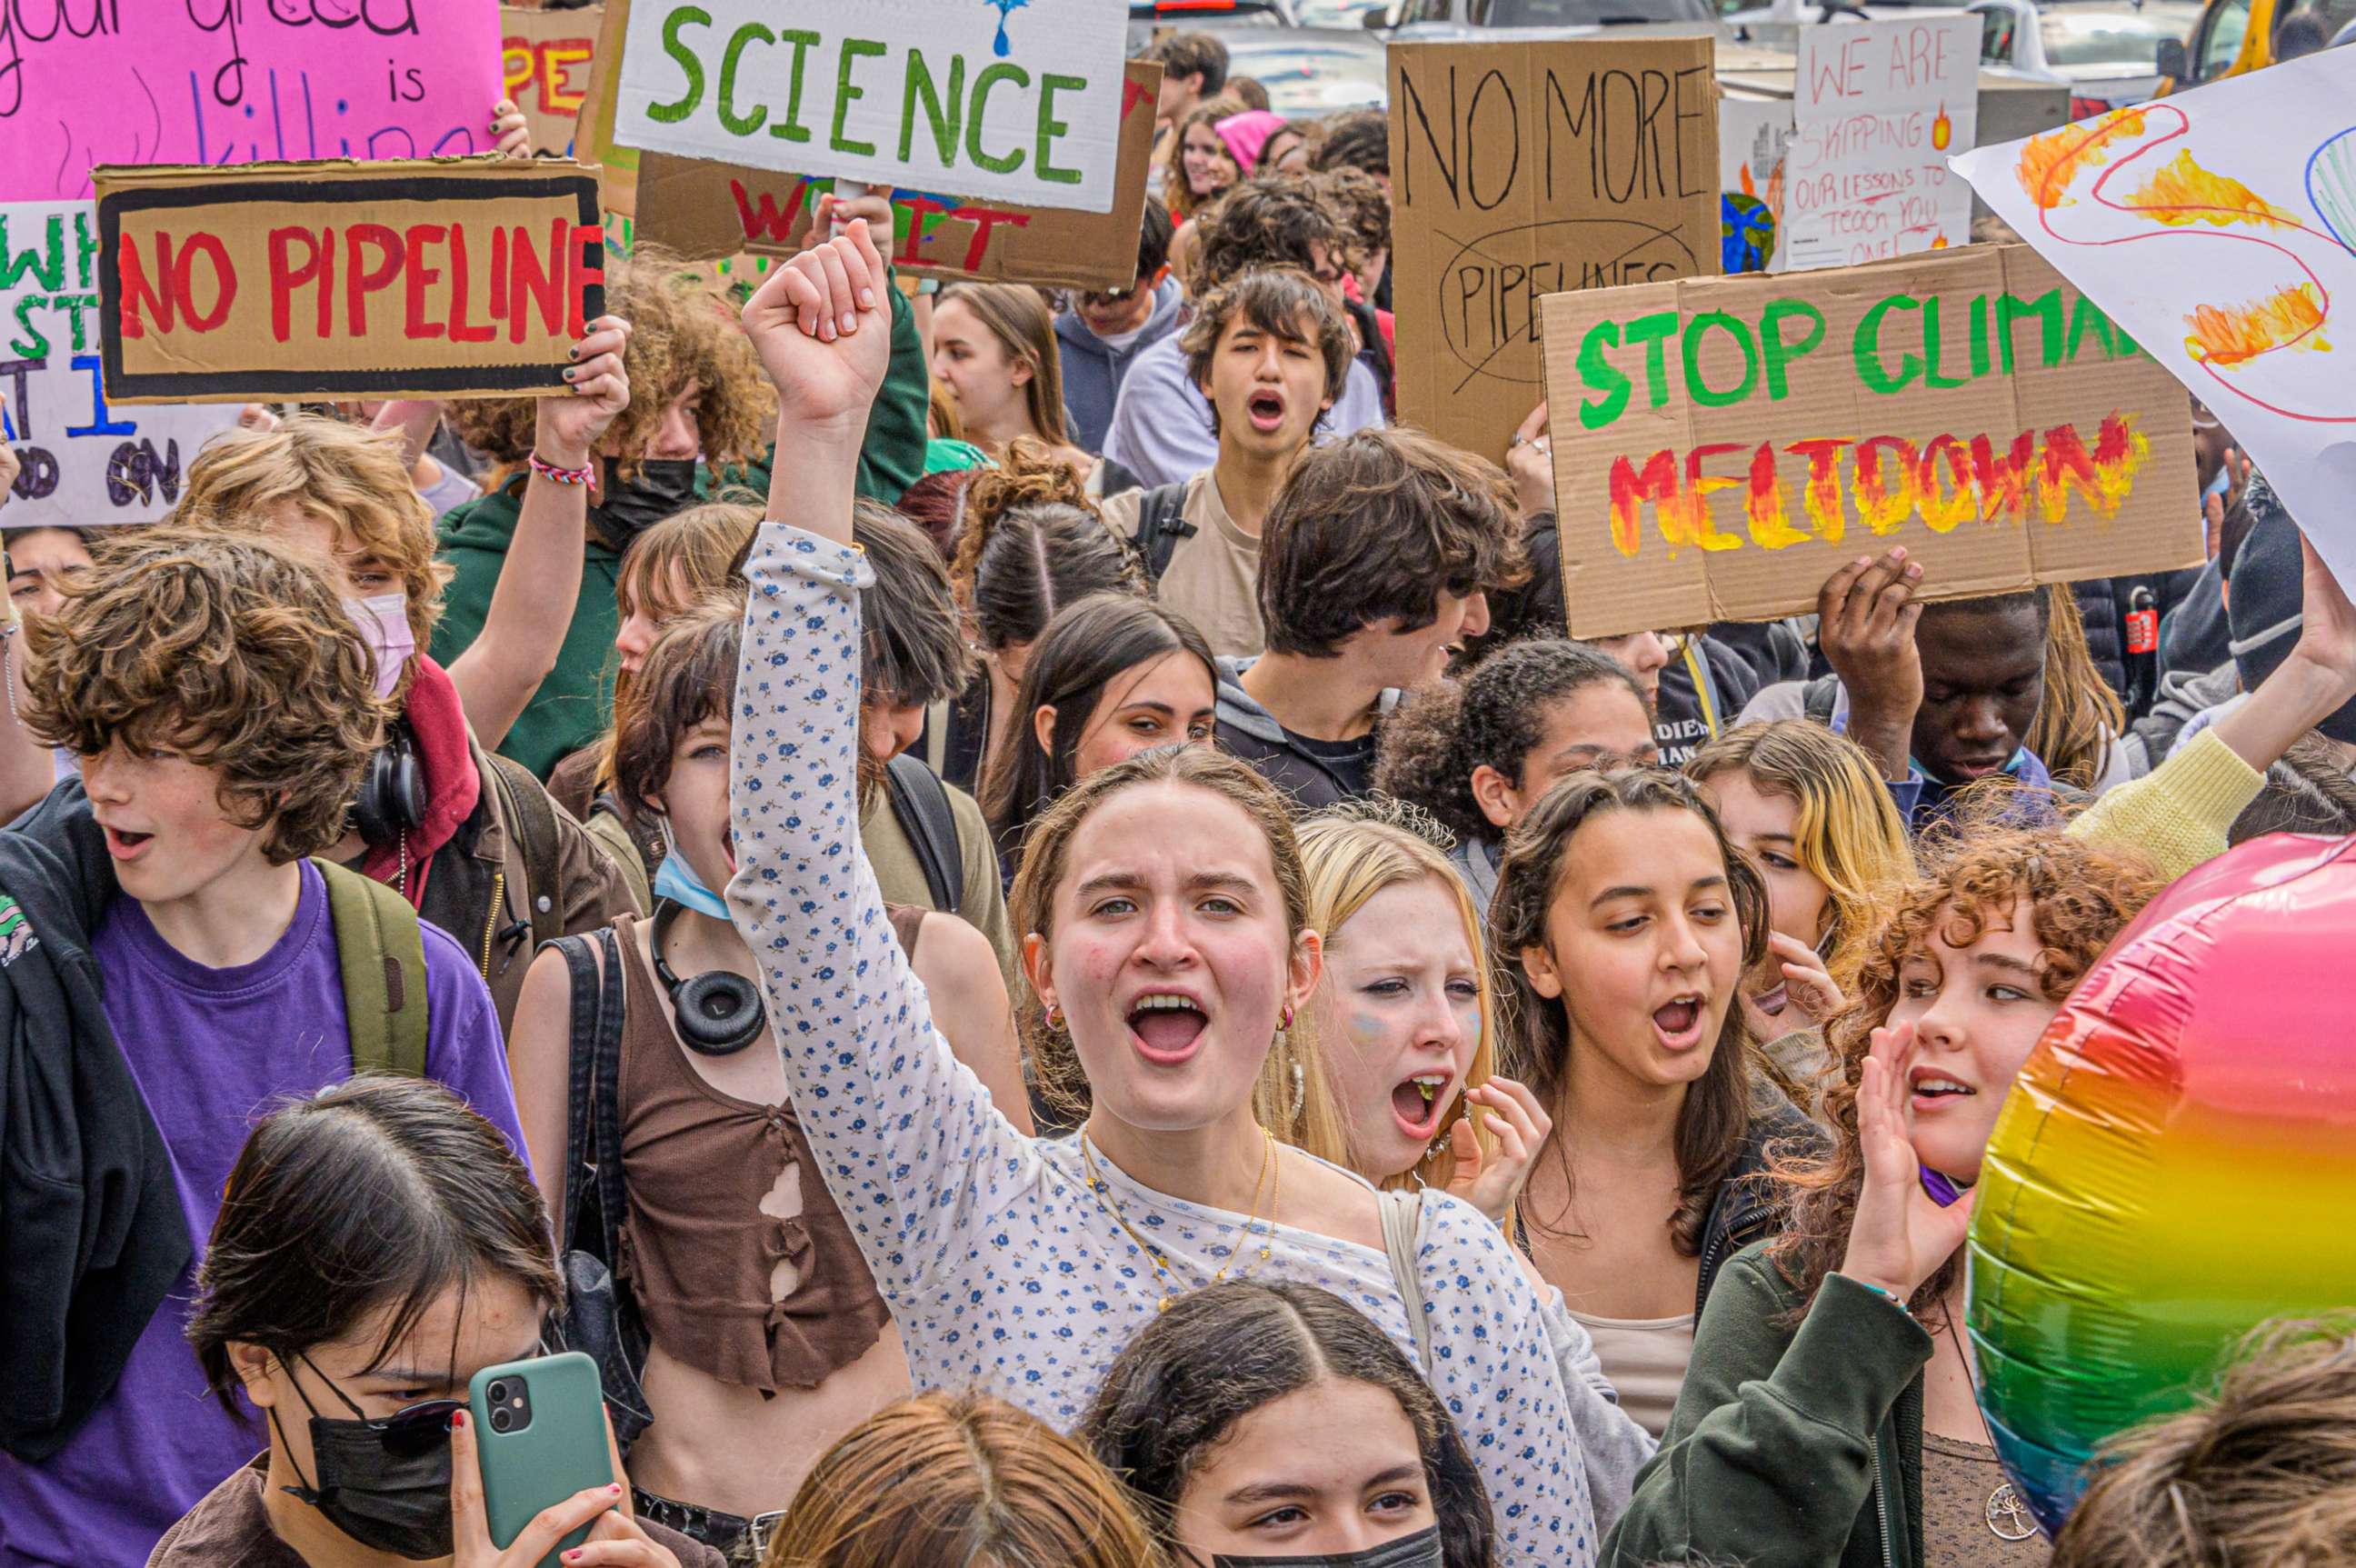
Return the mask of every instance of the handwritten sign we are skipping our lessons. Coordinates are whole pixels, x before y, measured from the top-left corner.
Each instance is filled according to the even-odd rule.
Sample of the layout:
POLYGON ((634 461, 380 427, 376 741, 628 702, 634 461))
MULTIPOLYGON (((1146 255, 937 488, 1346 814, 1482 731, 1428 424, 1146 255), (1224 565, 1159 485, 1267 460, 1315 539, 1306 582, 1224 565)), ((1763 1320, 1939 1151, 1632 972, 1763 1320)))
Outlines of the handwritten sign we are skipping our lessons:
POLYGON ((960 194, 1029 206, 1107 211, 1115 195, 1115 156, 1123 106, 1125 11, 1099 0, 638 0, 628 16, 613 139, 627 146, 739 165, 960 194))
POLYGON ((226 164, 346 156, 364 159, 475 154, 491 150, 490 113, 500 93, 497 10, 479 0, 0 0, 0 202, 87 198, 96 164, 226 164))
POLYGON ((439 396, 562 391, 568 351, 603 308, 603 251, 594 173, 574 164, 488 161, 254 166, 238 170, 106 169, 98 170, 100 286, 106 392, 118 402, 207 401, 332 396, 439 396))
POLYGON ((233 408, 185 406, 125 410, 110 406, 102 383, 98 230, 94 205, 87 201, 0 204, 0 440, 15 451, 22 466, 0 518, 12 527, 82 527, 154 521, 177 500, 185 470, 204 439, 233 424, 233 408))
MULTIPOLYGON (((893 191, 894 234, 885 244, 887 258, 903 272, 948 280, 972 279, 1080 289, 1128 288, 1133 281, 1162 71, 1155 63, 1130 61, 1116 200, 1108 213, 1016 207, 901 187, 893 191)), ((691 259, 716 259, 742 253, 793 255, 805 245, 821 197, 833 181, 647 154, 640 164, 635 198, 637 220, 648 237, 691 259)))
POLYGON ((1792 270, 1843 265, 1960 245, 1968 242, 1972 192, 1947 166, 1947 157, 1975 145, 1981 20, 1976 15, 1948 15, 1800 29, 1793 104, 1794 128, 1783 194, 1783 263, 1792 270))
POLYGON ((2026 246, 1970 246, 1926 256, 1814 274, 1703 279, 1547 297, 1542 306, 1567 606, 1573 636, 1597 637, 1805 612, 1833 568, 1859 553, 1902 542, 1924 566, 1931 597, 1987 595, 2053 581, 2178 568, 2201 560, 2188 403, 2181 387, 2137 344, 2026 246))
POLYGON ((1398 395, 1400 416, 1454 445, 1497 458, 1542 393, 1538 300, 1556 292, 1679 278, 1717 271, 1720 247, 1717 113, 1711 40, 1698 37, 1502 44, 1394 44, 1388 49, 1398 395))

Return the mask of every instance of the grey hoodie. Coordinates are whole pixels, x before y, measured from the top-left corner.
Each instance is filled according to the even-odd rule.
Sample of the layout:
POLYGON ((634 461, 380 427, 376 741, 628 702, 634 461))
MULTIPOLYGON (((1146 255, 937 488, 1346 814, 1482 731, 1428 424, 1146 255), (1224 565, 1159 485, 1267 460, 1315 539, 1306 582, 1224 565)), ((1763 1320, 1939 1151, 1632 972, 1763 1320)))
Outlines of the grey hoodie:
MULTIPOLYGON (((1216 738, 1219 748, 1249 762, 1271 782, 1292 797, 1299 811, 1305 813, 1355 798, 1364 787, 1342 774, 1306 743, 1284 728, 1240 683, 1240 675, 1257 661, 1256 658, 1221 657, 1216 694, 1216 738)), ((1391 713, 1402 694, 1398 689, 1385 689, 1376 705, 1378 715, 1391 713)))
POLYGON ((1154 309, 1142 331, 1124 348, 1114 349, 1084 323, 1076 311, 1066 310, 1055 319, 1055 330, 1059 340, 1064 397, 1071 442, 1089 453, 1100 453, 1108 432, 1121 381, 1139 354, 1180 329, 1184 295, 1174 278, 1165 278, 1156 290, 1154 309))

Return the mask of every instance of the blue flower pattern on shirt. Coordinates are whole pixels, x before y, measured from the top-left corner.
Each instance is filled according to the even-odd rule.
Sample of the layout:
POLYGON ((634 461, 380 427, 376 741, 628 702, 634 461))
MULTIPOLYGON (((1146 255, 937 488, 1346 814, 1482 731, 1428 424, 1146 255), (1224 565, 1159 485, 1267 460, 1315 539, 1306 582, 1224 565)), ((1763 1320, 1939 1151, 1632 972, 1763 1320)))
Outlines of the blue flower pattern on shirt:
MULTIPOLYGON (((772 521, 763 525, 753 559, 734 719, 731 791, 738 871, 728 889, 734 917, 756 957, 795 1105, 825 1177, 899 1324, 916 1387, 988 1390, 1066 1431, 1075 1426, 1117 1352, 1154 1316, 1163 1290, 1150 1262, 1105 1211, 1108 1202, 1165 1253, 1177 1289, 1199 1287, 1226 1261, 1243 1219, 1144 1188, 1098 1153, 1105 1203, 1089 1190, 1077 1139, 1028 1139, 1006 1122, 934 1026, 925 992, 890 933, 878 887, 858 844, 854 777, 861 636, 857 592, 872 576, 857 551, 772 521)), ((1478 1211, 1444 1193, 1425 1194, 1419 1256, 1433 1339, 1431 1379, 1488 1486, 1501 1563, 1589 1568, 1594 1558, 1592 1510, 1539 1300, 1504 1238, 1478 1211)), ((1357 1305, 1413 1359, 1406 1307, 1382 1251, 1281 1226, 1251 1241, 1233 1277, 1279 1279, 1325 1288, 1357 1305)))

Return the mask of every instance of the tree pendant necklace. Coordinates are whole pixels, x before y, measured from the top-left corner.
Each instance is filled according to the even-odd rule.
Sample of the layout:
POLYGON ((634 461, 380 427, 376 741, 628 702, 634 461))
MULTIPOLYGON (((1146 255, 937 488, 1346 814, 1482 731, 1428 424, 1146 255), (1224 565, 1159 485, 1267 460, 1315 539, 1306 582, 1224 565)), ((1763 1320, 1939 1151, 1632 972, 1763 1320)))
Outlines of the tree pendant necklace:
MULTIPOLYGON (((2008 1478, 2001 1478, 1986 1498, 1983 1518, 1988 1530, 1997 1538, 2011 1544, 2027 1541, 2038 1534, 2039 1526, 2008 1478)), ((1952 1314, 1944 1301, 1940 1304, 1947 1330, 1965 1363, 1967 1384, 1974 1384, 1969 1358, 1953 1323, 1952 1314)), ((1972 1405, 1992 1455, 1996 1450, 1992 1432, 1979 1405, 1975 1386, 1972 1405)))

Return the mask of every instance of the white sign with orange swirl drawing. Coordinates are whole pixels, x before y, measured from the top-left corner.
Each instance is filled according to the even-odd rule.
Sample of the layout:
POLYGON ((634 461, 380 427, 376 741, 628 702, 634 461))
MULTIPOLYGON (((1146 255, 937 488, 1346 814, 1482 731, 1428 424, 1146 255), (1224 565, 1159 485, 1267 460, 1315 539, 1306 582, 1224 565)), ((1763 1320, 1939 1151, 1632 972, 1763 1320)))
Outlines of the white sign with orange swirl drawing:
POLYGON ((1990 207, 2208 404, 2262 469, 2343 585, 2356 585, 2356 530, 2348 526, 2348 498, 2356 492, 2356 342, 2348 329, 2356 302, 2356 50, 2334 49, 1956 158, 1954 166, 1990 207))

